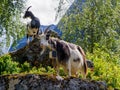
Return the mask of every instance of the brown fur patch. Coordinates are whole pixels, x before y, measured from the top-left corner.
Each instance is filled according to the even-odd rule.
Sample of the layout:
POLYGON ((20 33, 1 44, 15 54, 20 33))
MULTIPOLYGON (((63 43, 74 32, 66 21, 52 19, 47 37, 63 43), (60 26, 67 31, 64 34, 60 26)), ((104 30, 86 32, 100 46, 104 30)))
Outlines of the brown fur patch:
POLYGON ((69 59, 70 55, 70 52, 68 44, 62 40, 57 39, 53 38, 50 38, 48 42, 50 44, 51 44, 52 47, 55 51, 56 49, 57 55, 57 59, 58 57, 59 62, 65 62, 69 59))

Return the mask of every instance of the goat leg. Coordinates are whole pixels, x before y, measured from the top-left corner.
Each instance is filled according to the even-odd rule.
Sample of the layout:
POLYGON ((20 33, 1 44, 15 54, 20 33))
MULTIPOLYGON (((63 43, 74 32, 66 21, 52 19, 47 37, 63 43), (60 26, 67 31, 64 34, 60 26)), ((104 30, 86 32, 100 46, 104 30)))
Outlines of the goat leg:
POLYGON ((68 60, 67 65, 68 76, 71 77, 71 60, 68 60))
POLYGON ((27 33, 27 44, 29 44, 29 35, 27 33))

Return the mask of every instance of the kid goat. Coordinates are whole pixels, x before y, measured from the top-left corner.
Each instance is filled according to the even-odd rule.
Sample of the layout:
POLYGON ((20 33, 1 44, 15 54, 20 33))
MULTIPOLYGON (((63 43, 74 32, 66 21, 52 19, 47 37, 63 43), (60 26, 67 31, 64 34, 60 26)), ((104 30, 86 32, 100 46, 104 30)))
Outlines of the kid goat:
POLYGON ((40 26, 40 22, 38 18, 34 16, 34 14, 30 11, 28 11, 31 6, 29 7, 28 7, 23 17, 24 18, 28 18, 28 16, 31 20, 31 22, 27 24, 27 43, 29 43, 29 37, 30 37, 34 38, 37 34, 38 36, 40 26))
POLYGON ((55 63, 55 65, 56 63, 55 68, 57 72, 58 77, 59 75, 59 67, 61 66, 63 67, 65 71, 67 71, 69 76, 74 75, 78 75, 79 70, 80 71, 84 79, 86 78, 87 70, 87 65, 84 51, 83 50, 80 46, 67 42, 63 40, 61 40, 57 38, 50 37, 50 34, 46 32, 48 32, 48 31, 48 27, 43 34, 39 35, 40 40, 40 44, 42 48, 48 47, 53 50, 56 51, 56 55, 57 55, 55 63))

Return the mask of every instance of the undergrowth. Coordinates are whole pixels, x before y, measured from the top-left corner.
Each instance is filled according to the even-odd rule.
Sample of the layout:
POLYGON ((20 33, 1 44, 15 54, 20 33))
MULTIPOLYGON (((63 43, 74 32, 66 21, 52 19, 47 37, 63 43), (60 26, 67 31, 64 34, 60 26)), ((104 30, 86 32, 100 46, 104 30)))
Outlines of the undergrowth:
MULTIPOLYGON (((91 72, 90 71, 89 69, 88 72, 87 78, 93 80, 105 81, 106 82, 109 89, 120 89, 120 71, 119 56, 116 55, 118 54, 109 54, 99 49, 97 49, 92 53, 87 52, 86 55, 87 53, 87 58, 93 61, 94 63, 94 70, 95 71, 91 72)), ((49 66, 45 67, 41 67, 41 64, 39 68, 35 67, 31 67, 29 63, 26 62, 22 64, 20 64, 17 62, 13 61, 10 55, 8 54, 6 55, 4 55, 0 57, 0 75, 15 74, 23 73, 24 74, 29 74, 27 73, 36 74, 48 74, 46 75, 54 74, 56 73, 54 69, 49 66)), ((63 70, 64 69, 60 69, 60 74, 61 76, 65 76, 66 75, 63 70)))

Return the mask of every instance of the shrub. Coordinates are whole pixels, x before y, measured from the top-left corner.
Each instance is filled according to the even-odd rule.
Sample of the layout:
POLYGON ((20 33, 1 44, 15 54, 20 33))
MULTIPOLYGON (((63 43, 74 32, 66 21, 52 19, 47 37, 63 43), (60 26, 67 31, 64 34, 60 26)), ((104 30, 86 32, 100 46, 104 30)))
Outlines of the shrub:
POLYGON ((20 65, 21 69, 21 72, 29 72, 31 69, 31 67, 29 63, 25 62, 24 63, 20 65))
POLYGON ((14 61, 13 62, 11 56, 7 54, 8 55, 1 56, 0 59, 0 75, 3 74, 12 74, 19 73, 20 72, 20 68, 18 67, 18 63, 14 61))
POLYGON ((109 88, 112 88, 110 87, 120 89, 120 82, 119 84, 120 80, 120 67, 118 63, 115 62, 119 62, 119 56, 118 58, 116 54, 114 54, 112 55, 107 53, 107 52, 104 51, 99 49, 95 49, 93 53, 87 53, 87 58, 91 59, 94 63, 95 69, 94 67, 94 72, 92 73, 88 72, 88 77, 95 80, 101 80, 106 82, 109 88))

